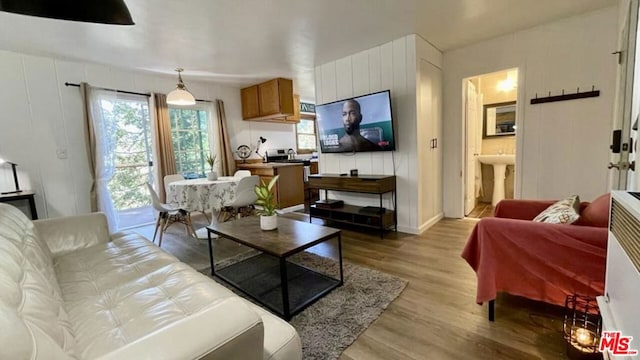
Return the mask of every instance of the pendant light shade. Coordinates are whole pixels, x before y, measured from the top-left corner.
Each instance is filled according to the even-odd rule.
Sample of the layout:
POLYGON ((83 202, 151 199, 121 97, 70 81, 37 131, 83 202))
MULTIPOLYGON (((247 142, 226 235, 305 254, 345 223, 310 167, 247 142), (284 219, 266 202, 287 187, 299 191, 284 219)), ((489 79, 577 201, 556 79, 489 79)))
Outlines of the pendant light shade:
POLYGON ((120 25, 134 25, 131 15, 126 5, 123 0, 80 1, 72 0, 60 0, 56 1, 46 0, 0 0, 0 11, 47 18, 85 22, 120 25))
POLYGON ((178 71, 178 82, 175 90, 171 91, 167 96, 167 104, 172 105, 184 106, 191 105, 195 105, 196 101, 193 95, 189 92, 184 84, 180 74, 183 70, 182 68, 178 68, 174 71, 178 71))

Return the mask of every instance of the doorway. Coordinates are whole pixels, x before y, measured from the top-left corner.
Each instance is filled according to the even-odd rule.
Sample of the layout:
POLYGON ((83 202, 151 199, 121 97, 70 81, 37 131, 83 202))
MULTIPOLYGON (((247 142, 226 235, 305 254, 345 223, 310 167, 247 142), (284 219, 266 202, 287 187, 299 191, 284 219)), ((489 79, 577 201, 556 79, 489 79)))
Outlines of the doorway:
POLYGON ((515 172, 517 98, 518 68, 511 68, 492 73, 478 75, 463 79, 463 122, 465 141, 463 176, 465 184, 464 189, 464 213, 466 217, 477 218, 492 216, 495 205, 503 198, 514 198, 515 172))
POLYGON ((118 93, 114 94, 107 91, 96 91, 100 115, 106 128, 99 130, 105 138, 110 138, 109 143, 104 150, 110 154, 104 158, 109 160, 109 164, 104 164, 105 172, 109 173, 107 186, 117 219, 117 229, 124 229, 154 222, 154 213, 149 195, 145 187, 146 182, 153 183, 152 140, 148 97, 118 93))

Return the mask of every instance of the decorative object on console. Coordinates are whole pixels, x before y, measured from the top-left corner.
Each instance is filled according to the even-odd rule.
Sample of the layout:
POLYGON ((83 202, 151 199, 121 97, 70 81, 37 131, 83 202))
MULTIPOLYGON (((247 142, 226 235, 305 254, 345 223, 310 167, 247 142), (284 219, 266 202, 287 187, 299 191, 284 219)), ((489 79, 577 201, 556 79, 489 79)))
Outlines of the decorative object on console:
POLYGON ((576 360, 599 360, 603 358, 602 353, 599 352, 599 346, 601 330, 601 318, 597 303, 595 298, 575 294, 567 296, 564 309, 565 312, 563 324, 563 336, 566 343, 566 352, 569 359, 576 360))
POLYGON ((95 23, 118 25, 134 25, 131 15, 124 1, 122 0, 107 0, 98 2, 84 1, 59 1, 53 2, 46 0, 0 0, 0 11, 32 16, 55 19, 95 23))
POLYGON ((236 154, 242 159, 243 163, 246 163, 246 159, 248 159, 251 155, 251 150, 249 146, 247 145, 241 145, 237 148, 236 153, 236 154))
POLYGON ((217 160, 215 154, 211 155, 212 154, 209 154, 206 160, 209 165, 211 170, 207 175, 207 179, 211 181, 217 180, 218 176, 216 171, 214 169, 215 164, 217 160))
POLYGON ((0 193, 1 195, 12 194, 21 193, 22 191, 19 186, 19 185, 16 168, 17 164, 12 162, 7 161, 1 158, 0 159, 0 165, 7 163, 11 165, 13 177, 14 178, 15 190, 13 191, 4 192, 0 193))
POLYGON ((538 222, 560 224, 571 224, 579 219, 580 215, 579 213, 580 209, 580 200, 578 195, 573 195, 556 202, 547 208, 533 219, 533 221, 538 222))
POLYGON ((273 230, 277 228, 277 214, 275 210, 277 205, 275 202, 275 197, 273 191, 272 191, 280 175, 275 175, 267 185, 263 180, 261 185, 255 186, 254 190, 259 199, 255 203, 263 208, 257 212, 260 214, 260 226, 262 230, 273 230))
POLYGON ((176 68, 175 71, 178 72, 178 82, 175 90, 171 91, 167 96, 166 102, 170 105, 186 106, 191 105, 195 105, 196 101, 194 97, 187 89, 183 82, 181 76, 181 72, 185 70, 181 68, 176 68))
POLYGON ((351 169, 350 172, 350 176, 355 177, 359 176, 358 175, 358 170, 356 169, 351 169))

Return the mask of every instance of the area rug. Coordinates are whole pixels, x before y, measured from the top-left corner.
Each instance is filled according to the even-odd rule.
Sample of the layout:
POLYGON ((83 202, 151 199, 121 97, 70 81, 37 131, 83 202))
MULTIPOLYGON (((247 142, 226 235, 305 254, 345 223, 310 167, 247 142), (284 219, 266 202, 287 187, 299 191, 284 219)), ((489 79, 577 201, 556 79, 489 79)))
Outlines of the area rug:
MULTIPOLYGON (((340 355, 387 307, 403 290, 408 282, 401 278, 363 267, 344 261, 343 265, 344 275, 344 285, 337 288, 292 318, 290 322, 296 329, 301 337, 303 348, 303 359, 308 360, 316 360, 337 359, 340 355)), ((291 261, 333 276, 338 277, 339 271, 337 261, 311 253, 303 252, 290 258, 291 261)), ((222 268, 257 254, 253 251, 215 262, 216 269, 222 268)), ((200 271, 205 274, 210 275, 210 267, 200 271)), ((218 282, 226 286, 226 284, 214 278, 218 282)))

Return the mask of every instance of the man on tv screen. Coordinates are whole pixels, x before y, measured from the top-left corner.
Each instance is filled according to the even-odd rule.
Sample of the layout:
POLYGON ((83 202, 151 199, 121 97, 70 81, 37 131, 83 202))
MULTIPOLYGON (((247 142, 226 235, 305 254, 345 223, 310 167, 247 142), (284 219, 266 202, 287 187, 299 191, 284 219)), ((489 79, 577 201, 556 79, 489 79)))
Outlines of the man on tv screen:
POLYGON ((342 117, 345 133, 346 134, 339 139, 339 149, 342 151, 371 151, 380 150, 380 147, 367 139, 360 134, 360 124, 362 120, 361 108, 359 102, 353 99, 345 101, 342 108, 342 117))

